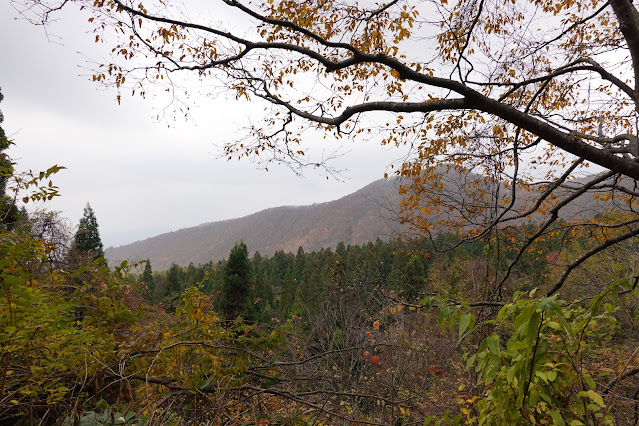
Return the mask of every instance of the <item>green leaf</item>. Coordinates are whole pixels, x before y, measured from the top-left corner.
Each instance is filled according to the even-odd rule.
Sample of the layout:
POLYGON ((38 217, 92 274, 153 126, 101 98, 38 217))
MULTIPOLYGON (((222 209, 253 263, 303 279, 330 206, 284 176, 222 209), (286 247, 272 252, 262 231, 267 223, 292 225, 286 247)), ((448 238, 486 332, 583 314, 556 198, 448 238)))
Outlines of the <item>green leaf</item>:
POLYGON ((619 280, 618 280, 613 283, 614 284, 621 286, 628 290, 632 290, 633 289, 633 285, 632 281, 628 278, 624 278, 619 280))
POLYGON ((555 302, 554 304, 555 297, 553 296, 549 296, 551 297, 546 297, 543 299, 538 303, 538 307, 543 311, 547 312, 549 311, 553 311, 556 307, 555 302))
POLYGON ((472 355, 472 356, 468 358, 466 365, 467 368, 469 368, 474 364, 476 357, 476 355, 472 355))
POLYGON ((590 310, 595 315, 599 312, 602 299, 603 299, 604 293, 601 293, 594 297, 592 303, 591 301, 590 310))
POLYGON ((584 380, 590 389, 595 389, 597 385, 596 384, 596 383, 589 374, 584 374, 584 380))
POLYGON ((0 259, 0 270, 6 268, 9 263, 11 259, 7 257, 7 258, 0 259))
MULTIPOLYGON (((563 327, 564 331, 570 336, 571 340, 575 340, 574 332, 571 326, 567 323, 565 313, 564 308, 559 307, 554 301, 554 295, 553 297, 544 299, 544 301, 540 302, 539 307, 543 309, 551 314, 553 318, 555 318, 560 322, 563 327), (546 301, 546 299, 553 299, 553 301, 546 301)), ((570 308, 565 308, 566 309, 570 308)))
POLYGON ((495 334, 494 334, 486 338, 486 342, 487 346, 491 352, 497 355, 499 355, 500 351, 499 342, 499 337, 495 334))
POLYGON ((591 389, 586 392, 585 393, 597 404, 601 407, 605 407, 605 404, 602 397, 598 393, 591 389))
POLYGON ((534 311, 531 316, 528 322, 526 329, 526 341, 529 349, 531 350, 534 345, 537 338, 541 321, 541 315, 538 311, 534 311))
POLYGON ((541 371, 536 371, 535 374, 537 376, 543 380, 544 382, 548 383, 548 378, 547 374, 541 371))
POLYGON ((459 326, 459 337, 461 340, 461 338, 471 322, 472 318, 472 314, 470 313, 466 313, 468 314, 465 314, 460 317, 459 326))
POLYGON ((206 389, 211 383, 215 376, 213 375, 211 375, 200 388, 202 390, 206 389))
POLYGON ((565 423, 560 413, 554 410, 553 410, 549 412, 549 414, 553 421, 554 425, 562 426, 566 424, 565 423))
POLYGON ((433 297, 428 296, 421 300, 420 305, 427 309, 431 308, 435 303, 435 298, 433 297))

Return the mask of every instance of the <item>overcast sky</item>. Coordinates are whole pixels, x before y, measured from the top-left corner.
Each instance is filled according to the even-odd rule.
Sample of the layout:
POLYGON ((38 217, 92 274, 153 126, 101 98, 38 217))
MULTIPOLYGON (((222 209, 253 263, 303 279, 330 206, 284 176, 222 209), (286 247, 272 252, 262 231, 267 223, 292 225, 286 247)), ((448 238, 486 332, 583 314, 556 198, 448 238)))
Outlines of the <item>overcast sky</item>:
MULTIPOLYGON (((54 164, 67 167, 54 178, 63 196, 45 204, 46 209, 59 210, 75 226, 81 216, 85 204, 89 202, 95 211, 105 246, 117 246, 163 233, 208 222, 244 216, 267 208, 283 205, 302 205, 333 200, 348 194, 383 176, 389 164, 401 156, 397 151, 380 148, 378 144, 361 142, 347 144, 344 156, 334 164, 336 168, 349 169, 338 181, 310 171, 301 178, 284 166, 270 166, 267 173, 249 161, 230 161, 218 158, 216 145, 234 139, 255 106, 223 98, 193 96, 192 118, 187 121, 181 119, 157 122, 154 118, 167 103, 160 98, 143 100, 124 96, 120 107, 115 100, 115 92, 102 90, 91 82, 87 59, 100 60, 100 52, 79 13, 73 10, 65 11, 58 21, 44 30, 20 19, 7 0, 0 2, 0 86, 5 97, 0 107, 5 116, 3 128, 16 144, 9 153, 18 162, 17 169, 43 170, 54 164)), ((202 87, 193 87, 194 95, 202 87)))

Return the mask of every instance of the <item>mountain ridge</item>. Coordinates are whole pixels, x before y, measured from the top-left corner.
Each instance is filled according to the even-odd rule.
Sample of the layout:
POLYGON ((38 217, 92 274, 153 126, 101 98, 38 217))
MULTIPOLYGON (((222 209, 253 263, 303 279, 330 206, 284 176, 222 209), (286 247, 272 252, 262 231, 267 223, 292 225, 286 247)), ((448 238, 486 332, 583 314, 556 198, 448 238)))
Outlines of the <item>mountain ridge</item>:
POLYGON ((300 245, 306 250, 334 247, 341 241, 347 244, 360 244, 380 238, 387 239, 397 234, 400 226, 382 213, 399 204, 398 183, 397 179, 379 179, 353 193, 332 201, 297 206, 293 205, 272 207, 238 218, 209 222, 169 232, 121 246, 107 248, 105 254, 110 263, 117 264, 124 260, 131 261, 149 259, 155 270, 167 269, 172 262, 184 267, 192 262, 196 264, 224 259, 236 241, 243 240, 251 252, 259 251, 263 255, 270 256, 279 250, 295 252, 300 245))
MULTIPOLYGON (((335 248, 340 241, 346 244, 363 244, 378 238, 386 239, 411 232, 408 225, 401 226, 396 220, 397 214, 393 212, 400 204, 402 197, 399 193, 400 180, 396 178, 376 180, 353 193, 332 201, 298 206, 279 206, 266 209, 238 218, 204 223, 142 240, 115 248, 111 247, 105 250, 105 255, 111 264, 119 264, 122 260, 133 261, 149 259, 154 269, 159 270, 168 269, 172 262, 184 267, 190 263, 201 264, 226 258, 236 241, 243 240, 251 253, 259 251, 261 255, 272 256, 276 251, 295 252, 301 246, 306 252, 324 248, 335 248)), ((599 212, 611 209, 612 203, 594 199, 594 193, 587 192, 580 197, 562 208, 559 217, 568 219, 592 217, 599 212)), ((443 194, 456 194, 466 183, 466 177, 448 172, 443 194)), ((527 221, 539 221, 545 214, 537 212, 532 215, 508 222, 512 225, 520 225, 527 221)), ((519 193, 516 205, 529 201, 536 193, 519 193)), ((444 212, 444 216, 456 213, 444 212)), ((439 219, 434 215, 434 224, 439 219)))

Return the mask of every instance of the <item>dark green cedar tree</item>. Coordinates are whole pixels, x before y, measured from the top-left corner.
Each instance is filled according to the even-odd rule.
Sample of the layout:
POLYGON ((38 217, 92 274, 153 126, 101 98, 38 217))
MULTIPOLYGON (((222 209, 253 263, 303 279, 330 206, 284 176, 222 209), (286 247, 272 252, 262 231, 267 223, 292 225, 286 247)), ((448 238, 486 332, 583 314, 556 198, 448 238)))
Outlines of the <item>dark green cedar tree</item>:
POLYGON ((227 319, 234 319, 241 315, 246 319, 252 319, 253 303, 251 299, 252 290, 251 286, 252 270, 252 266, 249 259, 247 245, 242 241, 234 246, 224 267, 223 276, 222 299, 222 312, 227 319))
MULTIPOLYGON (((6 195, 6 187, 9 179, 13 174, 13 163, 5 151, 10 147, 11 143, 6 136, 5 132, 0 125, 0 229, 12 230, 19 217, 20 213, 13 200, 12 197, 6 195)), ((4 121, 4 116, 0 110, 0 124, 4 121)), ((4 98, 0 89, 0 103, 4 98)))
POLYGON ((298 283, 289 267, 286 272, 282 285, 281 292, 280 313, 285 320, 289 317, 292 310, 295 299, 298 283))
POLYGON ((299 246, 296 255, 294 265, 294 275, 300 280, 304 280, 307 278, 306 273, 306 258, 304 250, 302 246, 299 246))
POLYGON ((97 220, 95 216, 94 212, 89 203, 87 203, 84 209, 83 217, 80 220, 77 231, 75 235, 73 247, 77 253, 91 255, 95 259, 102 257, 104 257, 104 251, 103 244, 100 237, 97 220))
POLYGON ((422 293, 425 283, 425 269, 422 260, 416 255, 412 255, 406 264, 404 272, 403 295, 409 300, 414 300, 422 293))
POLYGON ((181 267, 174 263, 172 263, 168 271, 167 270, 165 289, 166 295, 175 295, 180 293, 183 289, 184 274, 181 267))
POLYGON ((147 289, 146 293, 150 299, 152 299, 155 291, 156 284, 153 275, 151 263, 149 259, 147 259, 145 265, 141 279, 147 289))

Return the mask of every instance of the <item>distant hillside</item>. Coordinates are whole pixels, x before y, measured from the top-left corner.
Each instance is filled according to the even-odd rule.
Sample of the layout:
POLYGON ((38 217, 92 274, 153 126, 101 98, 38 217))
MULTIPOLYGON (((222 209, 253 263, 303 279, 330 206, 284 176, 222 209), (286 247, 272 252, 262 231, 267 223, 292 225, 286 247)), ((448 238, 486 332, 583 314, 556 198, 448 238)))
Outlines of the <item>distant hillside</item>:
POLYGON ((236 241, 244 240, 251 253, 258 251, 268 257, 278 250, 295 252, 301 245, 306 251, 329 247, 334 248, 340 240, 350 244, 360 244, 380 238, 387 239, 396 234, 398 225, 391 220, 386 207, 398 205, 400 200, 395 180, 382 179, 372 183, 358 191, 335 201, 307 206, 291 206, 272 208, 241 218, 209 223, 164 234, 130 244, 106 250, 106 256, 112 265, 125 260, 135 261, 149 258, 154 269, 159 270, 168 268, 172 262, 182 265, 205 263, 213 259, 218 260, 225 258, 236 241))
MULTIPOLYGON (((244 240, 251 253, 258 251, 263 255, 270 256, 279 250, 295 252, 301 245, 307 251, 330 247, 334 248, 341 241, 347 244, 360 244, 380 238, 387 239, 409 230, 400 229, 391 211, 399 206, 401 198, 398 192, 399 181, 395 179, 383 179, 374 182, 354 193, 334 201, 306 206, 291 206, 272 208, 241 218, 204 224, 164 234, 123 246, 106 250, 106 256, 112 264, 117 264, 124 260, 135 261, 149 258, 155 270, 167 269, 173 262, 179 265, 200 264, 225 258, 236 241, 244 240)), ((599 212, 614 208, 611 204, 595 199, 591 193, 587 193, 561 210, 559 216, 566 219, 591 217, 599 212)), ((448 171, 445 186, 441 193, 449 202, 465 195, 463 189, 469 176, 463 177, 448 171)), ((519 191, 516 206, 539 194, 519 191)), ((529 220, 539 221, 543 218, 536 214, 531 217, 512 221, 508 225, 519 225, 529 220)), ((434 223, 448 215, 457 216, 457 212, 444 211, 432 217, 434 223)))

